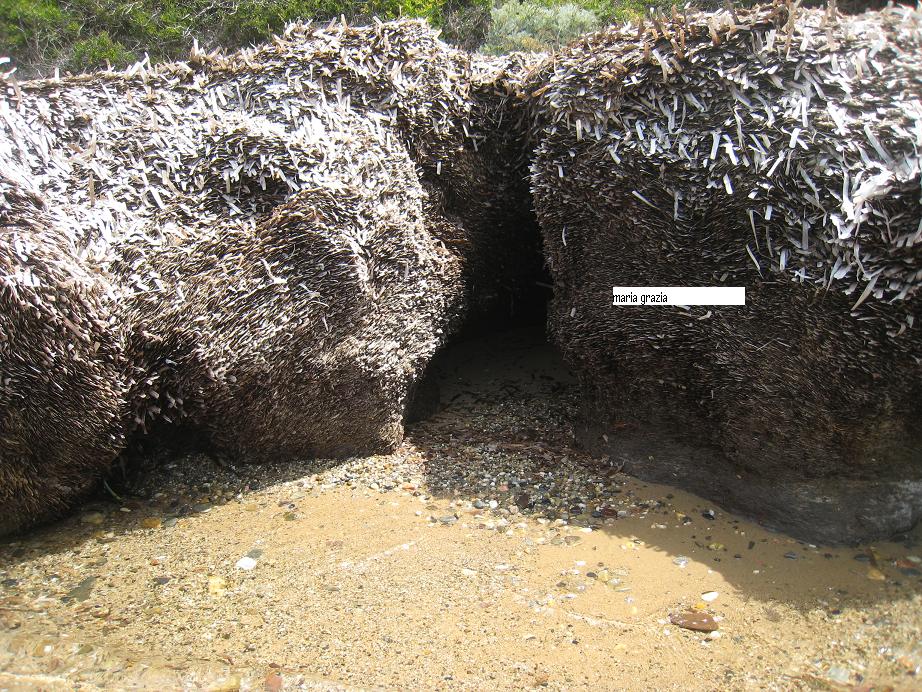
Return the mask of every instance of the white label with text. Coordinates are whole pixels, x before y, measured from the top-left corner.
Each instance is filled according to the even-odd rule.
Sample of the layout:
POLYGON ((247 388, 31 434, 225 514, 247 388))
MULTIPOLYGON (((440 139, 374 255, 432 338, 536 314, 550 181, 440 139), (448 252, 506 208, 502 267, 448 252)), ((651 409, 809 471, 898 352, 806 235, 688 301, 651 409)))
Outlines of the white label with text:
POLYGON ((613 291, 613 306, 691 306, 695 305, 710 306, 722 306, 745 305, 745 287, 632 287, 614 286, 613 291))

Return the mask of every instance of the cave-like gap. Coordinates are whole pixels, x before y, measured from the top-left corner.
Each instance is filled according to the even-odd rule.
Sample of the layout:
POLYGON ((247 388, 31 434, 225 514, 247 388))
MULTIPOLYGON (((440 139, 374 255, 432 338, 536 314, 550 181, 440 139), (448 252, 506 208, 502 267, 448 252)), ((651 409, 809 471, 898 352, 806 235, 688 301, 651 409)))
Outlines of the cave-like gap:
POLYGON ((559 371, 565 367, 555 347, 549 341, 547 326, 549 304, 553 296, 553 282, 544 257, 539 225, 532 214, 524 214, 511 226, 500 230, 506 241, 502 256, 489 266, 500 278, 495 282, 474 279, 469 309, 460 325, 431 360, 423 375, 414 385, 405 413, 405 422, 408 426, 425 419, 451 404, 452 396, 457 396, 457 377, 464 377, 468 387, 488 386, 487 382, 492 376, 502 375, 496 370, 519 360, 531 362, 527 370, 533 374, 545 369, 559 371), (480 286, 489 286, 488 296, 475 293, 480 286))

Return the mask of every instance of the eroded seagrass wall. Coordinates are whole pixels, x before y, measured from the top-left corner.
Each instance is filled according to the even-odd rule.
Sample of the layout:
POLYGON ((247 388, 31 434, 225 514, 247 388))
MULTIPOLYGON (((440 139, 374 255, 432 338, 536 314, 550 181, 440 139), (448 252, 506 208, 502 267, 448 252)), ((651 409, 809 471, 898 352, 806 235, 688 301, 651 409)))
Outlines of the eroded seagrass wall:
POLYGON ((812 539, 854 539, 885 534, 913 523, 922 503, 920 338, 915 323, 920 275, 920 18, 899 8, 851 19, 773 6, 748 12, 662 17, 589 36, 554 56, 516 56, 494 61, 447 48, 420 22, 291 29, 271 44, 231 55, 193 53, 188 63, 5 86, 0 108, 2 191, 0 398, 0 499, 9 509, 0 531, 9 531, 58 513, 85 491, 134 436, 180 424, 200 429, 220 448, 252 461, 389 449, 399 440, 408 396, 429 359, 470 310, 500 298, 534 267, 529 182, 556 288, 549 326, 584 385, 583 440, 645 476, 677 482, 812 539), (611 306, 611 285, 722 285, 746 285, 746 309, 626 311, 611 306))
POLYGON ((231 55, 194 53, 187 63, 7 86, 0 107, 0 165, 10 179, 5 195, 4 259, 14 277, 3 286, 4 314, 20 331, 0 346, 0 413, 0 498, 10 510, 0 527, 7 531, 56 513, 92 483, 133 436, 180 423, 203 431, 217 447, 246 460, 345 455, 389 449, 400 440, 408 394, 428 361, 473 303, 499 291, 498 278, 515 255, 516 216, 529 213, 522 166, 526 158, 503 155, 516 147, 514 129, 484 129, 488 110, 500 108, 507 95, 499 80, 503 62, 474 59, 445 45, 421 22, 398 22, 359 28, 294 26, 271 44, 231 55), (67 355, 81 381, 69 382, 55 360, 33 360, 42 349, 67 355), (55 411, 62 433, 40 430, 45 411, 55 411), (87 274, 71 288, 65 272, 87 274), (13 415, 24 398, 29 415, 13 415), (19 276, 35 276, 43 282, 32 286, 19 276), (39 314, 62 315, 42 324, 39 314))
POLYGON ((591 446, 627 460, 628 468, 645 476, 682 483, 761 518, 813 538, 859 538, 909 527, 922 510, 922 340, 915 324, 922 276, 922 212, 920 208, 920 157, 922 150, 922 15, 903 7, 849 18, 776 6, 749 12, 656 16, 643 25, 612 28, 571 45, 535 75, 529 85, 535 119, 532 185, 556 289, 550 324, 556 339, 581 375, 586 404, 584 438, 591 446), (746 308, 614 308, 611 293, 613 286, 746 285, 746 308))

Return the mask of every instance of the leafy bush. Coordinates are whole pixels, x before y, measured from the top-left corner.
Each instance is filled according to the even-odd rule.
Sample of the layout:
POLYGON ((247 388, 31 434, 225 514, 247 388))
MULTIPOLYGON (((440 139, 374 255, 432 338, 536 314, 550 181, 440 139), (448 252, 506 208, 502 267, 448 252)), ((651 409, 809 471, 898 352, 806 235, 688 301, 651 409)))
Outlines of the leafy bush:
POLYGON ((478 45, 484 34, 490 0, 0 0, 0 52, 13 58, 24 77, 50 73, 56 67, 73 71, 89 70, 109 64, 119 69, 148 52, 153 62, 185 56, 196 38, 203 48, 221 47, 232 50, 249 44, 263 42, 295 20, 326 22, 342 15, 352 22, 369 21, 372 16, 388 19, 404 16, 425 18, 436 27, 444 26, 449 18, 455 35, 470 29, 478 45))
POLYGON ((196 38, 205 50, 220 46, 229 50, 264 41, 294 19, 325 22, 343 15, 351 22, 368 22, 373 15, 387 20, 401 16, 426 18, 432 25, 442 29, 443 39, 472 50, 483 45, 486 52, 501 53, 513 50, 541 50, 557 46, 604 23, 638 17, 651 5, 667 8, 674 0, 217 0, 0 0, 0 54, 8 54, 18 66, 20 77, 50 74, 56 68, 77 72, 106 66, 121 68, 147 53, 153 62, 184 57, 196 38))
POLYGON ((482 50, 487 53, 500 54, 516 51, 535 51, 551 49, 564 44, 582 34, 599 27, 601 23, 595 12, 570 2, 554 5, 543 5, 530 0, 508 0, 492 9, 491 25, 482 50))
POLYGON ((108 32, 104 31, 92 37, 76 41, 68 65, 80 69, 90 69, 101 68, 114 65, 123 65, 133 62, 138 58, 117 41, 113 41, 108 32))

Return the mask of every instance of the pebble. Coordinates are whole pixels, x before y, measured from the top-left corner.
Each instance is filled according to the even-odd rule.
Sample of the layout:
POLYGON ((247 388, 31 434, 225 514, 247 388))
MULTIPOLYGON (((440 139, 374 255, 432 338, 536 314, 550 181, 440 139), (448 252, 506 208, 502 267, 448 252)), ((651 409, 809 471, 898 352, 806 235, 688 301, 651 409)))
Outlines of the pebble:
POLYGON ((706 632, 712 632, 718 629, 718 624, 711 615, 692 610, 674 614, 670 614, 670 622, 679 627, 695 631, 706 632))
POLYGON ((831 666, 826 675, 828 679, 841 684, 846 684, 850 682, 851 674, 847 669, 839 666, 831 666))
POLYGON ((701 599, 706 602, 713 602, 718 598, 719 594, 717 591, 709 591, 701 594, 701 599))
POLYGON ((702 511, 701 516, 709 520, 714 520, 716 517, 714 510, 708 510, 702 511))
POLYGON ((253 558, 248 556, 244 556, 236 562, 235 567, 242 570, 249 571, 255 568, 258 562, 253 558))
POLYGON ((446 515, 439 518, 438 521, 444 525, 451 525, 457 522, 457 517, 453 515, 446 515))
POLYGON ((220 680, 207 688, 208 692, 237 692, 241 687, 242 681, 240 675, 232 674, 220 680))
POLYGON ((789 551, 784 554, 784 557, 788 559, 795 560, 799 557, 797 553, 793 551, 789 551))
POLYGON ((867 578, 871 580, 878 581, 886 581, 886 576, 883 572, 873 567, 869 567, 867 574, 867 578))
POLYGON ((103 513, 96 511, 92 511, 90 512, 86 512, 82 514, 80 519, 82 523, 93 525, 101 525, 104 521, 105 517, 103 513))
POLYGON ((141 520, 141 526, 146 529, 155 529, 160 528, 162 524, 162 520, 157 517, 147 517, 141 520))
POLYGON ((681 568, 685 568, 689 562, 689 558, 685 556, 680 555, 673 559, 673 563, 681 568))
POLYGON ((227 581, 222 577, 213 575, 208 577, 208 592, 213 595, 220 596, 226 592, 227 581))
POLYGON ((71 601, 80 602, 86 601, 90 596, 92 589, 97 577, 91 576, 84 579, 75 587, 68 592, 62 599, 62 601, 67 602, 71 601))

